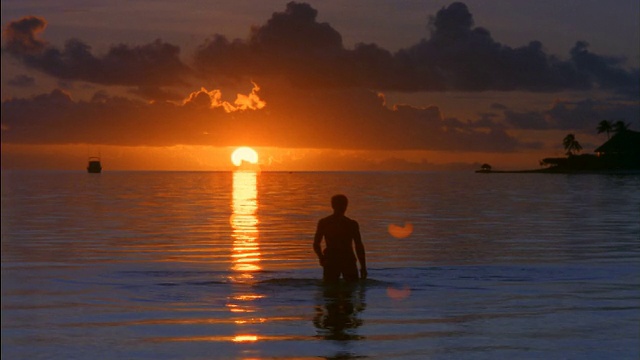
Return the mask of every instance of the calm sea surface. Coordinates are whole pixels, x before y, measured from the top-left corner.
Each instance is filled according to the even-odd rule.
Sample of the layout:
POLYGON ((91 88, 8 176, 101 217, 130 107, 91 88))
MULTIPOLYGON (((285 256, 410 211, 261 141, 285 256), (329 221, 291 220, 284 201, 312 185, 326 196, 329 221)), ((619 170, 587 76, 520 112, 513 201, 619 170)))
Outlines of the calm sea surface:
POLYGON ((264 359, 269 358, 472 359, 638 359, 640 355, 640 176, 441 173, 289 173, 107 172, 98 175, 79 172, 2 172, 2 359, 264 359), (340 192, 351 198, 347 215, 359 221, 367 253, 370 280, 355 287, 323 288, 320 269, 311 246, 317 219, 330 213, 329 198, 340 192))

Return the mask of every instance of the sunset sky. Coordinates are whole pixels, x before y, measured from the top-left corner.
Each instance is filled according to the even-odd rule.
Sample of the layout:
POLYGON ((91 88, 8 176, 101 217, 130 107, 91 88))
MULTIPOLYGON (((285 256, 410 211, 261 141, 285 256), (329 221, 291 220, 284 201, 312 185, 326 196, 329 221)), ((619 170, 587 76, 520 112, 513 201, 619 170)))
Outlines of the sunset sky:
POLYGON ((262 170, 428 170, 469 169, 486 162, 503 169, 537 168, 539 158, 563 155, 562 138, 572 132, 588 153, 608 138, 595 130, 601 120, 625 120, 633 130, 640 131, 640 6, 638 0, 470 0, 458 2, 434 0, 264 1, 141 0, 112 2, 84 0, 2 0, 2 168, 84 169, 88 156, 101 155, 104 170, 227 170, 233 167, 229 156, 238 146, 250 146, 258 151, 262 170))

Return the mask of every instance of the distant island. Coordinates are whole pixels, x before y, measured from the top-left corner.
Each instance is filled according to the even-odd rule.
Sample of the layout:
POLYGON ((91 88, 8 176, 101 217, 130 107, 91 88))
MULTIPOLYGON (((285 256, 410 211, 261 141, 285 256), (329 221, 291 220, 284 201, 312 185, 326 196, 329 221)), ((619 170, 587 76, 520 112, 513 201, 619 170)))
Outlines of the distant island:
POLYGON ((602 145, 594 150, 594 154, 576 154, 583 149, 572 134, 568 134, 563 141, 564 146, 567 151, 566 157, 553 157, 540 160, 540 165, 546 167, 538 169, 507 171, 494 170, 489 164, 484 164, 475 173, 636 173, 640 173, 640 132, 629 130, 627 125, 620 121, 613 125, 605 120, 598 126, 598 132, 608 132, 617 127, 617 132, 602 145))

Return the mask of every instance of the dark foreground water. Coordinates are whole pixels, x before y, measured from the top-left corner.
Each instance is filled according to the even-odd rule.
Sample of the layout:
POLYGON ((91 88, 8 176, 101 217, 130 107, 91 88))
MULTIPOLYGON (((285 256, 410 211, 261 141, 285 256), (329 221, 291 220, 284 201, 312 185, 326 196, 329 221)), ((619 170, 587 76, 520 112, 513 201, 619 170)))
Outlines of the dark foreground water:
POLYGON ((469 358, 638 359, 640 355, 640 176, 431 173, 263 173, 107 172, 99 175, 79 172, 2 172, 2 359, 256 359, 277 358, 460 359, 469 358), (321 273, 310 245, 317 220, 329 213, 329 197, 336 193, 346 193, 351 201, 347 215, 359 221, 367 251, 370 279, 356 287, 325 288, 319 283, 321 273))

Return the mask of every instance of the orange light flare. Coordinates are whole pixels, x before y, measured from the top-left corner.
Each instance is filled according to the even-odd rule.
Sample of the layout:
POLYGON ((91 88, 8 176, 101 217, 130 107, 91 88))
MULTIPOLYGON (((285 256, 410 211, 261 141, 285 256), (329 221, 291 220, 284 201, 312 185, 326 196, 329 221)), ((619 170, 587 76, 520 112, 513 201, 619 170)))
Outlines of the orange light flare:
POLYGON ((389 234, 398 239, 406 238, 410 236, 412 234, 413 230, 413 225, 409 222, 405 222, 403 227, 395 224, 389 224, 388 226, 388 230, 389 234))
POLYGON ((394 300, 403 300, 409 297, 411 293, 411 289, 406 285, 405 285, 400 289, 395 288, 391 287, 388 287, 386 291, 388 297, 394 300))

